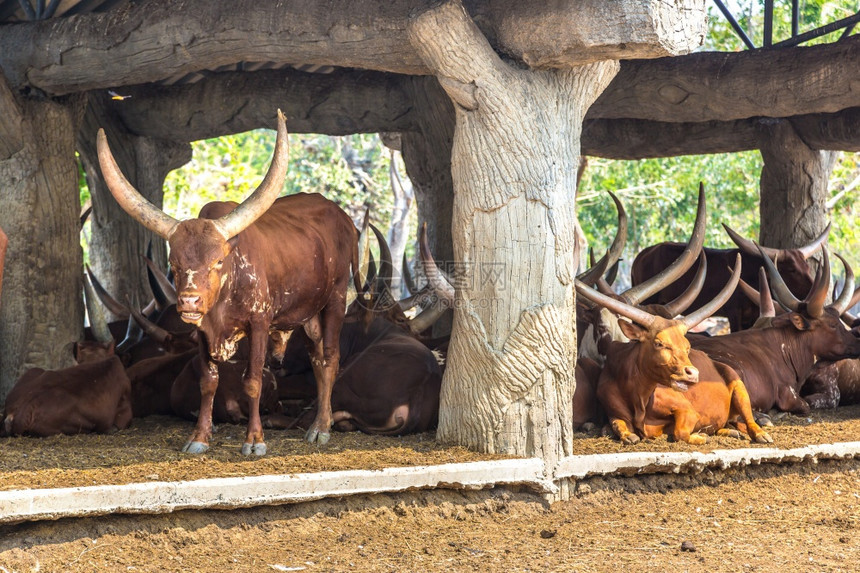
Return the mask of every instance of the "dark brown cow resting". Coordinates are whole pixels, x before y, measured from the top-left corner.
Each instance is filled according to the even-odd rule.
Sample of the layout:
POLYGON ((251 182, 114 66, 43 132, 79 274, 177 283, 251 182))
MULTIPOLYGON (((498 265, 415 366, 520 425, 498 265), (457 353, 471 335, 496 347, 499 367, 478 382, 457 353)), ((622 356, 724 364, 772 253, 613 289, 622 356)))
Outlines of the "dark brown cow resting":
POLYGON ((802 302, 795 298, 768 257, 763 259, 777 300, 792 311, 771 318, 771 327, 737 332, 711 338, 691 338, 693 347, 703 351, 714 360, 727 364, 738 372, 748 389, 753 409, 764 413, 774 408, 799 414, 807 414, 810 405, 800 397, 800 388, 810 373, 817 360, 837 360, 860 356, 860 340, 839 320, 853 293, 854 278, 850 266, 843 260, 846 270, 846 282, 842 293, 829 307, 824 304, 829 288, 829 256, 825 248, 821 270, 817 276, 813 288, 802 302))
POLYGON ((169 242, 169 256, 178 295, 177 309, 182 319, 199 327, 202 368, 200 410, 196 426, 183 451, 196 454, 206 451, 211 436, 213 399, 218 386, 218 363, 232 358, 239 340, 247 336, 250 343, 249 365, 243 383, 250 416, 242 453, 262 455, 266 450, 259 410, 264 362, 270 331, 288 332, 301 327, 312 342, 312 362, 317 384, 319 411, 305 438, 321 444, 328 442, 332 423, 331 393, 339 361, 338 340, 343 319, 351 264, 356 289, 362 289, 357 274, 358 262, 357 232, 348 216, 335 204, 321 196, 301 194, 277 199, 287 170, 287 136, 284 116, 278 111, 278 138, 272 164, 262 184, 241 204, 218 202, 205 205, 198 218, 179 222, 146 201, 122 175, 110 151, 103 130, 98 135, 99 162, 108 188, 126 212, 169 242))
MULTIPOLYGON (((418 333, 427 329, 453 299, 453 289, 436 270, 435 263, 429 251, 425 224, 420 235, 420 256, 426 275, 431 277, 427 295, 444 303, 437 308, 429 308, 410 320, 390 293, 392 267, 390 253, 383 236, 375 227, 371 227, 379 242, 381 255, 380 276, 375 279, 370 308, 364 308, 365 301, 356 301, 350 308, 340 339, 341 366, 332 395, 332 404, 335 429, 343 431, 359 430, 371 434, 398 435, 428 431, 437 425, 442 374, 442 370, 434 354, 418 333)), ((309 362, 305 354, 297 350, 307 342, 300 331, 289 342, 280 363, 279 391, 284 399, 310 395, 309 362)), ((313 411, 309 410, 295 419, 287 416, 270 416, 266 422, 273 427, 305 427, 313 411)))
MULTIPOLYGON (((361 320, 348 320, 344 324, 341 336, 341 367, 331 396, 335 430, 344 431, 359 430, 366 433, 389 435, 402 435, 430 430, 437 425, 442 370, 432 352, 411 334, 389 320, 376 316, 367 328, 361 320)), ((279 378, 279 391, 284 398, 308 395, 313 387, 309 361, 299 349, 303 348, 303 340, 290 340, 283 364, 285 376, 279 378)), ((313 409, 297 420, 284 416, 271 416, 266 419, 269 426, 282 428, 294 426, 306 427, 313 409)), ((293 338, 303 337, 300 331, 293 338)))
MULTIPOLYGON (((219 384, 213 401, 213 422, 237 424, 249 418, 248 404, 244 397, 243 376, 248 364, 245 360, 218 363, 219 384)), ((198 354, 188 361, 172 383, 168 393, 171 413, 189 420, 197 420, 201 398, 199 382, 202 368, 200 356, 198 354)), ((261 415, 279 413, 281 409, 278 399, 277 385, 274 377, 268 369, 264 368, 263 375, 262 391, 259 404, 261 415)))
MULTIPOLYGON (((694 311, 712 298, 729 277, 729 268, 739 252, 742 257, 743 272, 741 278, 748 283, 753 283, 763 263, 763 258, 753 243, 726 227, 728 233, 739 248, 735 249, 704 249, 710 270, 708 283, 690 307, 694 311)), ((769 249, 765 251, 771 257, 778 255, 778 268, 790 290, 797 297, 805 297, 812 286, 813 276, 806 259, 822 246, 826 240, 830 230, 829 226, 814 242, 800 249, 769 249)), ((686 247, 684 243, 666 242, 645 248, 635 257, 631 270, 632 285, 638 285, 658 273, 676 259, 686 247)), ((758 315, 758 308, 739 290, 715 314, 727 317, 733 332, 752 327, 758 315)), ((688 270, 685 274, 653 296, 644 300, 643 304, 663 304, 675 298, 688 287, 693 277, 693 270, 688 270)))
POLYGON ((128 427, 132 421, 131 388, 129 379, 119 358, 113 356, 103 360, 81 364, 65 369, 50 371, 36 368, 28 371, 20 378, 7 396, 0 433, 6 436, 19 435, 48 436, 58 434, 73 434, 89 432, 105 433, 128 427))

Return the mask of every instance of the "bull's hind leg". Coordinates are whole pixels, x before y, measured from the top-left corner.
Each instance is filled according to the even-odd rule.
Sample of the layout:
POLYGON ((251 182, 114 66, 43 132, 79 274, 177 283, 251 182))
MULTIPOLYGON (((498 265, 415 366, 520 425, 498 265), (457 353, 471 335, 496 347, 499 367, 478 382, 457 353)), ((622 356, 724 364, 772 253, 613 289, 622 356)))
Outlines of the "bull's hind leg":
POLYGON ((306 323, 304 327, 310 341, 309 350, 317 387, 317 416, 305 434, 306 441, 323 445, 329 441, 332 422, 331 394, 339 365, 339 338, 343 320, 345 303, 341 300, 340 304, 329 303, 321 313, 306 323))
POLYGON ((259 406, 262 389, 262 378, 268 340, 268 333, 267 322, 259 323, 252 322, 249 339, 251 345, 248 366, 243 378, 243 389, 248 407, 248 423, 246 437, 241 449, 242 455, 264 455, 267 450, 264 438, 259 406))

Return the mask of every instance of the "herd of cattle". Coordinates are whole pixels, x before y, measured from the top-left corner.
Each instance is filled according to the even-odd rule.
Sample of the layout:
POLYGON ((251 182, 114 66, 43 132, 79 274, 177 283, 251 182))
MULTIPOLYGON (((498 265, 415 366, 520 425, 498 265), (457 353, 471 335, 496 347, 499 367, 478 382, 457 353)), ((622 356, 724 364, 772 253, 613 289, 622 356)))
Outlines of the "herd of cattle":
MULTIPOLYGON (((315 193, 277 198, 288 168, 285 120, 279 111, 277 140, 273 162, 262 184, 241 204, 216 202, 205 205, 198 218, 179 222, 147 202, 121 174, 102 131, 98 137, 99 158, 106 185, 123 209, 142 224, 169 242, 171 277, 146 260, 154 298, 141 309, 135 302, 119 303, 88 270, 84 283, 90 325, 86 339, 76 345, 77 366, 52 372, 34 368, 23 375, 6 398, 0 435, 45 435, 124 429, 137 417, 159 414, 180 416, 197 422, 182 451, 198 454, 207 450, 215 422, 248 423, 242 454, 266 454, 263 428, 305 428, 308 442, 326 444, 332 428, 393 435, 427 431, 436 425, 447 338, 431 339, 426 332, 453 300, 454 290, 434 263, 423 228, 419 250, 428 286, 403 300, 395 301, 390 288, 394 265, 382 234, 366 221, 361 233, 339 207, 315 193), (368 261, 372 234, 379 245, 379 265, 368 261), (104 307, 128 320, 108 324, 104 307)), ((812 407, 832 407, 860 399, 860 338, 849 310, 857 301, 852 268, 839 256, 845 270, 845 283, 829 305, 831 274, 825 233, 806 248, 793 250, 765 249, 727 229, 738 249, 720 250, 703 248, 706 218, 704 190, 700 187, 698 216, 689 243, 661 243, 639 253, 632 266, 632 288, 617 295, 605 277, 624 249, 627 218, 617 197, 619 230, 609 252, 576 280, 578 353, 573 413, 575 428, 608 427, 624 444, 663 435, 698 445, 714 434, 771 442, 766 413, 773 409, 804 414, 812 407), (691 331, 714 313, 729 318, 732 333, 711 338, 691 331), (807 260, 819 249, 823 256, 814 274, 807 260)), ((0 270, 1 274, 7 238, 0 230, 0 270)))

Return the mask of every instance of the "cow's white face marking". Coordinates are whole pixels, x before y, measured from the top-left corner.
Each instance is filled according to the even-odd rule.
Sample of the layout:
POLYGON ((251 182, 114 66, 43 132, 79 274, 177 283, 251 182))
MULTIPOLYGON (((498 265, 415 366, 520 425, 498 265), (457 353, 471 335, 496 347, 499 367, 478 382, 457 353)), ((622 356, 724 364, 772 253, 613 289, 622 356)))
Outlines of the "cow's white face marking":
POLYGON ((186 275, 187 287, 192 288, 197 288, 197 286, 194 282, 194 278, 193 278, 196 271, 195 271, 191 269, 187 269, 186 271, 186 275))

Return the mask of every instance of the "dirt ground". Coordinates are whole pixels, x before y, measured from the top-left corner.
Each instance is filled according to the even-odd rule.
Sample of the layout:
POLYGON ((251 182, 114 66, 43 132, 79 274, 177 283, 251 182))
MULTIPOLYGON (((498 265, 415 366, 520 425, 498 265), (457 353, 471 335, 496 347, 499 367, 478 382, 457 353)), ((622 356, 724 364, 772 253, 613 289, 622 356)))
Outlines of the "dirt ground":
MULTIPOLYGON (((500 489, 466 492, 436 491, 391 495, 361 496, 292 505, 228 511, 186 511, 160 516, 112 516, 0 527, 0 571, 584 571, 646 571, 665 569, 688 571, 856 571, 860 546, 854 537, 860 524, 860 460, 781 466, 768 465, 688 476, 660 475, 631 478, 591 478, 577 482, 575 499, 548 505, 531 492, 500 489)), ((396 439, 337 433, 324 451, 301 442, 301 432, 267 432, 270 455, 251 461, 238 455, 243 429, 223 425, 206 456, 188 457, 178 452, 191 423, 156 417, 136 421, 131 429, 109 436, 81 436, 44 439, 8 438, 0 439, 0 488, 9 489, 222 476, 364 468, 490 459, 463 449, 440 446, 430 434, 396 439)), ((777 421, 772 433, 778 447, 856 440, 860 426, 860 407, 816 412, 804 419, 792 415, 777 421)), ((626 448, 608 438, 579 434, 574 453, 647 450, 689 450, 690 446, 659 440, 626 448)), ((757 447, 737 440, 720 439, 698 448, 757 447)))

